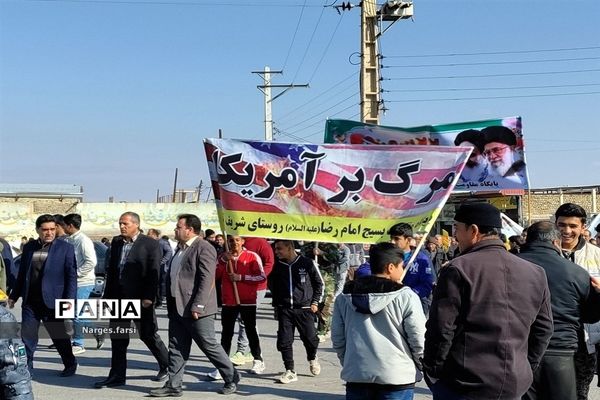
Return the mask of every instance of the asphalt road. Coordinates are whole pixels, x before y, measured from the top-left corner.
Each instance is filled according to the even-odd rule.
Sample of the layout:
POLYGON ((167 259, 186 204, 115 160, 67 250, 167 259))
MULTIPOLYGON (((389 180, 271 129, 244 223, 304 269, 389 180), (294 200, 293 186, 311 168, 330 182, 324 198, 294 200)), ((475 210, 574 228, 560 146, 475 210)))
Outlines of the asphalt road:
MULTIPOLYGON (((310 374, 303 346, 298 338, 295 342, 294 351, 299 381, 284 385, 276 382, 276 377, 283 372, 283 364, 279 353, 276 348, 276 322, 272 317, 271 306, 263 304, 258 313, 261 344, 267 371, 262 375, 252 375, 248 373, 251 363, 241 366, 242 378, 238 393, 230 396, 225 396, 215 393, 224 383, 209 381, 206 375, 213 367, 194 344, 184 380, 184 389, 183 398, 208 400, 225 398, 236 399, 248 398, 267 399, 339 400, 344 398, 345 389, 339 376, 340 370, 339 363, 329 341, 320 345, 319 356, 322 367, 322 374, 315 378, 310 374)), ((128 352, 128 373, 126 386, 108 389, 93 389, 93 383, 107 376, 110 364, 110 339, 101 350, 95 350, 95 340, 87 340, 88 347, 86 352, 78 356, 79 367, 76 376, 65 378, 57 376, 63 367, 59 357, 55 350, 47 349, 50 339, 42 339, 34 360, 35 366, 33 388, 36 399, 69 399, 82 400, 105 399, 116 400, 141 398, 146 397, 149 390, 162 386, 162 383, 153 382, 149 379, 156 374, 158 367, 156 362, 142 342, 137 339, 132 340, 128 352)), ((162 308, 157 311, 159 318, 160 334, 166 344, 168 339, 166 309, 162 308)), ((421 382, 415 390, 415 400, 433 399, 425 384, 421 382)), ((591 400, 600 400, 600 390, 594 381, 590 396, 591 400)), ((20 322, 20 302, 14 310, 20 322)), ((215 326, 220 332, 220 322, 215 326)))

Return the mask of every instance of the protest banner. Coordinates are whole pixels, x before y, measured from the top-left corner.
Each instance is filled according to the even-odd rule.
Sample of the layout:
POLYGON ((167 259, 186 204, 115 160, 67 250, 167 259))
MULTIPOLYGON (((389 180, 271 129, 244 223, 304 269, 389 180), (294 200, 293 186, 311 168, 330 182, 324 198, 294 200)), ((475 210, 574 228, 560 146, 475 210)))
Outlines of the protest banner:
POLYGON ((473 192, 488 191, 498 191, 506 189, 528 189, 529 183, 525 161, 524 144, 520 117, 510 117, 506 118, 437 125, 430 125, 406 128, 374 125, 356 121, 342 120, 330 120, 326 121, 324 143, 407 145, 472 146, 474 149, 466 165, 456 186, 456 190, 473 192))
POLYGON ((401 221, 411 224, 415 232, 428 232, 453 188, 472 150, 464 147, 401 146, 377 146, 334 144, 317 145, 219 139, 205 139, 205 150, 222 228, 226 233, 245 236, 342 243, 374 243, 389 239, 387 232, 391 226, 401 221))

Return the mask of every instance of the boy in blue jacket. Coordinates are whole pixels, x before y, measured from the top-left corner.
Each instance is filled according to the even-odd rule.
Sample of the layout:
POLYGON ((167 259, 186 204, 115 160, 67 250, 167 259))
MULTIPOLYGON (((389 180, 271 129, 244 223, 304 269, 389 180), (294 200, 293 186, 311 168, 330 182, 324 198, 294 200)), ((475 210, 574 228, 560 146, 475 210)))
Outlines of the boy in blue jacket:
POLYGON ((418 252, 412 263, 407 264, 412 255, 413 251, 410 246, 410 241, 413 236, 413 231, 411 225, 404 223, 399 223, 392 226, 389 231, 391 242, 393 243, 404 252, 404 258, 406 273, 402 282, 406 286, 410 287, 420 298, 424 313, 427 317, 431 302, 430 297, 435 280, 435 276, 433 272, 433 267, 430 259, 423 249, 418 252))

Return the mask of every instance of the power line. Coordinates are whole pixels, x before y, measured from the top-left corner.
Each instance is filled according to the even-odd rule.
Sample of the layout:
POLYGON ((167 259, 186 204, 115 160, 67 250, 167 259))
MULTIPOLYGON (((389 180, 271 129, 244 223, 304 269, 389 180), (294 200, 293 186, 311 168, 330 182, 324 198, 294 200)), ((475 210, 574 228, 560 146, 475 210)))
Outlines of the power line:
POLYGON ((432 89, 404 89, 382 90, 384 92, 402 92, 406 93, 415 92, 433 92, 456 91, 472 91, 495 90, 510 90, 533 89, 558 88, 575 87, 600 86, 600 83, 586 83, 584 84, 576 84, 554 85, 530 86, 520 86, 504 87, 470 88, 454 88, 432 89))
MULTIPOLYGON (((332 117, 338 115, 349 109, 358 105, 360 104, 358 103, 355 103, 329 116, 332 117)), ((300 132, 316 125, 320 123, 323 123, 323 121, 318 121, 304 128, 294 131, 293 132, 295 133, 300 132)), ((314 136, 318 134, 322 134, 324 130, 320 130, 318 131, 308 135, 304 136, 305 140, 306 138, 314 136)), ((353 116, 348 118, 352 118, 361 113, 358 113, 353 116)))
POLYGON ((220 6, 225 7, 271 7, 286 8, 309 7, 322 7, 315 5, 287 4, 282 4, 281 2, 263 3, 254 3, 229 1, 224 3, 207 1, 155 1, 143 0, 139 1, 129 0, 23 0, 21 1, 35 2, 58 3, 78 3, 107 4, 146 5, 179 5, 202 6, 207 6, 216 7, 220 6))
MULTIPOLYGON (((303 123, 313 119, 318 118, 323 114, 332 109, 342 104, 351 98, 357 95, 358 93, 358 92, 343 100, 317 114, 307 119, 301 123, 292 126, 286 129, 289 129, 287 130, 294 128, 303 123)), ((288 133, 296 133, 304 130, 316 125, 317 124, 321 122, 322 121, 317 121, 317 122, 290 132, 288 133)), ((348 107, 332 115, 337 115, 337 114, 357 105, 357 103, 354 103, 348 107)))
POLYGON ((340 25, 342 20, 345 13, 342 13, 339 17, 338 21, 322 54, 315 68, 308 81, 309 85, 312 81, 327 53, 331 44, 340 25))
MULTIPOLYGON (((318 18, 314 28, 307 45, 301 59, 295 74, 291 82, 295 82, 296 79, 305 60, 309 50, 312 43, 317 30, 320 24, 323 15, 325 10, 325 5, 321 10, 321 12, 318 18)), ((324 3, 327 4, 327 1, 324 3)))
POLYGON ((549 97, 567 96, 586 95, 591 95, 600 94, 600 91, 596 91, 592 92, 565 93, 544 94, 526 95, 502 96, 494 96, 476 97, 454 98, 432 99, 416 99, 394 100, 387 100, 387 102, 394 103, 417 102, 424 102, 447 101, 476 100, 498 99, 519 98, 549 97))
POLYGON ((354 92, 353 94, 347 97, 330 107, 318 113, 299 122, 285 128, 287 130, 294 128, 302 124, 320 116, 321 114, 325 113, 330 110, 350 99, 355 96, 359 94, 359 92, 354 92))
POLYGON ((339 81, 316 96, 312 98, 306 102, 295 108, 283 115, 280 119, 284 118, 302 108, 307 105, 311 103, 318 98, 328 93, 333 89, 345 82, 354 77, 359 73, 355 72, 339 81))
POLYGON ((586 50, 591 50, 600 49, 600 46, 592 46, 588 47, 580 47, 564 48, 546 49, 524 50, 504 51, 482 52, 460 53, 431 54, 417 55, 397 55, 385 56, 381 58, 414 58, 437 57, 469 56, 488 55, 516 54, 540 53, 547 52, 577 51, 586 50))
POLYGON ((289 46, 287 54, 282 69, 282 71, 284 71, 286 66, 293 46, 297 35, 298 31, 303 15, 306 5, 307 0, 304 0, 304 3, 301 10, 292 39, 290 46, 289 46))
POLYGON ((304 109, 303 113, 298 114, 294 115, 290 118, 280 118, 279 121, 285 121, 289 125, 293 121, 303 117, 308 113, 314 112, 312 110, 318 109, 322 106, 334 100, 338 99, 340 95, 349 91, 350 90, 355 90, 356 85, 355 82, 351 82, 346 85, 340 90, 333 93, 322 99, 322 101, 316 102, 310 107, 304 109))
MULTIPOLYGON (((314 136, 318 134, 322 134, 324 133, 323 130, 320 130, 304 136, 304 141, 307 138, 314 136)), ((359 112, 347 117, 345 118, 347 119, 352 119, 360 115, 360 112, 359 112)), ((346 110, 359 104, 354 104, 350 106, 336 114, 332 115, 333 116, 337 115, 346 110)))
POLYGON ((579 58, 549 59, 537 60, 529 60, 507 61, 481 62, 461 63, 439 64, 427 64, 405 65, 382 65, 381 68, 405 68, 438 67, 470 66, 485 65, 494 65, 517 64, 537 63, 556 62, 577 61, 592 60, 596 60, 600 59, 600 57, 581 57, 579 58))
POLYGON ((495 74, 473 75, 465 75, 443 76, 410 77, 406 77, 384 78, 384 80, 412 80, 435 79, 476 78, 500 77, 515 76, 522 76, 543 75, 566 74, 575 73, 596 72, 600 71, 600 69, 584 69, 582 70, 552 71, 546 72, 538 72, 516 73, 495 74))

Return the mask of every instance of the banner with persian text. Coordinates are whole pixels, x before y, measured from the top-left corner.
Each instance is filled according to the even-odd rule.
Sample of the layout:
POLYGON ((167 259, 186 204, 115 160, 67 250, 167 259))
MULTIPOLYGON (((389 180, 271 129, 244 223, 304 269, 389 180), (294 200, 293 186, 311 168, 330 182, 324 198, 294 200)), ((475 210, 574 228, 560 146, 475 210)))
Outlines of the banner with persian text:
POLYGON ((381 146, 330 144, 324 145, 232 140, 228 139, 205 139, 205 149, 222 229, 227 233, 245 236, 345 243, 373 243, 389 239, 387 232, 390 227, 399 222, 411 223, 415 232, 428 232, 456 183, 471 151, 468 147, 398 146, 381 146))
POLYGON ((326 122, 324 142, 329 143, 407 145, 472 146, 473 150, 456 186, 457 190, 474 192, 489 191, 498 191, 506 189, 528 189, 529 183, 525 160, 524 144, 520 117, 509 117, 500 119, 464 122, 440 125, 430 125, 406 128, 374 125, 356 121, 330 119, 326 122))

